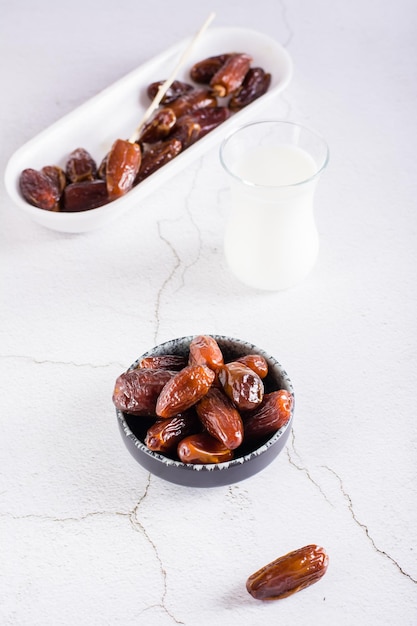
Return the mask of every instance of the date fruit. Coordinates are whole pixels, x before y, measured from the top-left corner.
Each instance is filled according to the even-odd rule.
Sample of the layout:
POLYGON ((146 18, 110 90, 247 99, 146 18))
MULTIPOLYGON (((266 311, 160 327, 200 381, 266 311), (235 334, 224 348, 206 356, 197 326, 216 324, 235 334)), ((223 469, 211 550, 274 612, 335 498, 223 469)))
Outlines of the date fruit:
MULTIPOLYGON (((193 90, 194 88, 191 84, 178 80, 174 80, 168 89, 165 93, 161 100, 161 104, 168 104, 176 99, 181 96, 193 90)), ((147 89, 147 94, 150 100, 153 100, 156 96, 160 88, 166 81, 157 81, 150 84, 147 89)))
POLYGON ((196 410, 202 424, 209 433, 223 444, 227 448, 233 450, 240 446, 243 440, 244 431, 241 416, 231 401, 225 396, 223 392, 216 388, 211 388, 208 392, 196 405, 196 410))
POLYGON ((226 342, 225 351, 214 335, 194 335, 187 343, 187 349, 182 344, 178 350, 173 346, 164 353, 155 352, 141 357, 134 366, 116 380, 113 396, 114 405, 124 413, 151 419, 141 419, 137 425, 139 438, 149 449, 189 463, 216 463, 246 455, 249 451, 256 450, 263 441, 289 421, 293 411, 293 395, 285 389, 277 389, 279 383, 272 374, 268 374, 268 361, 261 354, 253 353, 239 357, 237 351, 226 342))
POLYGON ((160 355, 150 356, 142 358, 138 364, 137 368, 166 369, 176 371, 180 370, 187 365, 186 358, 180 355, 171 355, 167 354, 165 355, 160 355))
POLYGON ((249 354, 242 357, 237 358, 236 361, 242 363, 254 371, 261 379, 265 378, 268 373, 268 365, 264 357, 260 355, 253 354, 249 354))
POLYGON ((40 171, 47 176, 56 189, 60 197, 67 183, 66 178, 65 172, 58 166, 53 165, 51 166, 44 166, 40 171))
POLYGON ((135 180, 134 185, 138 184, 171 160, 181 152, 182 148, 181 142, 175 138, 171 138, 146 145, 143 150, 142 161, 140 168, 135 180))
POLYGON ((204 365, 189 365, 178 372, 169 380, 162 390, 158 398, 155 412, 158 417, 167 418, 171 417, 188 409, 199 401, 209 390, 215 378, 215 374, 211 369, 204 365))
MULTIPOLYGON (((87 149, 80 147, 71 152, 63 170, 54 165, 46 166, 39 171, 28 168, 21 173, 19 180, 21 194, 28 203, 36 207, 51 211, 77 212, 96 208, 121 197, 149 176, 228 119, 232 115, 262 95, 269 88, 271 76, 259 67, 251 68, 252 57, 244 53, 229 52, 206 58, 192 66, 189 75, 195 84, 174 80, 162 98, 153 118, 144 126, 138 140, 134 142, 117 139, 108 152, 102 156, 99 167, 87 149), (106 181, 106 191, 103 186, 99 181, 106 181), (218 99, 228 97, 221 104, 218 99)), ((155 81, 148 85, 146 92, 152 101, 165 81, 155 81)))
POLYGON ((231 54, 220 68, 211 79, 209 84, 214 94, 219 97, 225 97, 230 95, 234 92, 241 86, 250 66, 252 59, 249 55, 242 53, 237 53, 235 54, 231 54))
POLYGON ((278 600, 289 596, 317 582, 327 571, 329 559, 324 548, 311 544, 288 553, 265 566, 253 574, 247 579, 246 586, 247 590, 255 599, 264 600, 278 600))
POLYGON ((194 119, 193 114, 185 115, 180 118, 173 131, 172 136, 173 137, 181 142, 182 150, 187 148, 198 140, 200 136, 201 128, 199 123, 194 119))
POLYGON ((196 415, 193 411, 182 413, 170 418, 157 420, 147 431, 145 439, 145 445, 151 450, 165 453, 169 453, 175 451, 180 441, 189 435, 195 432, 198 428, 198 419, 196 415))
POLYGON ((103 158, 99 166, 97 171, 97 175, 99 179, 106 180, 106 170, 107 166, 108 154, 106 154, 103 158))
POLYGON ((177 450, 178 457, 183 463, 202 464, 222 463, 233 459, 233 451, 228 449, 220 442, 207 433, 197 433, 184 438, 179 444, 177 450))
POLYGON ((23 170, 20 176, 19 181, 20 190, 23 196, 28 203, 39 208, 51 211, 58 211, 59 207, 60 193, 57 187, 46 174, 37 170, 30 168, 23 170))
POLYGON ((266 93, 271 83, 271 74, 267 73, 260 67, 250 68, 247 73, 240 88, 232 96, 229 102, 229 107, 231 111, 235 112, 240 110, 250 104, 258 98, 266 93))
POLYGON ((191 145, 197 141, 228 119, 230 113, 227 107, 218 106, 202 107, 188 114, 181 116, 177 122, 173 130, 172 135, 180 140, 184 149, 191 145))
POLYGON ((237 408, 244 411, 254 409, 262 402, 264 393, 264 386, 262 381, 258 374, 244 364, 236 361, 224 365, 219 371, 218 377, 226 395, 230 398, 237 408))
POLYGON ((272 434, 288 423, 291 415, 293 404, 293 397, 287 390, 282 389, 265 395, 261 404, 253 411, 243 415, 245 432, 245 439, 249 440, 261 438, 272 434))
POLYGON ((230 110, 225 106, 212 106, 200 108, 190 114, 190 117, 200 125, 199 139, 201 138, 224 122, 230 117, 230 110))
POLYGON ((224 64, 231 55, 230 53, 224 53, 226 54, 215 55, 198 62, 193 65, 190 71, 190 77, 194 82, 202 84, 209 84, 214 75, 224 64))
POLYGON ((106 180, 108 196, 110 200, 114 200, 124 195, 132 188, 140 167, 141 161, 141 149, 138 144, 123 140, 117 139, 114 143, 107 157, 106 170, 106 180))
POLYGON ((97 168, 96 163, 88 151, 83 148, 77 148, 71 152, 66 164, 66 175, 69 181, 74 183, 75 182, 91 181, 95 179, 97 174, 97 168))
POLYGON ((217 106, 217 99, 210 89, 195 89, 187 93, 170 103, 169 108, 171 108, 178 119, 182 116, 201 108, 212 107, 217 106))
POLYGON ((62 202, 62 211, 69 212, 85 211, 102 206, 110 201, 107 192, 107 187, 105 181, 98 180, 88 181, 77 183, 71 183, 66 186, 63 193, 62 202))
POLYGON ((169 107, 165 107, 156 112, 151 121, 146 124, 143 129, 138 140, 138 144, 147 143, 154 143, 167 137, 174 127, 177 120, 177 118, 173 110, 169 107))
POLYGON ((155 416, 156 405, 159 395, 166 384, 174 375, 173 371, 158 369, 136 369, 122 373, 116 380, 112 399, 114 404, 119 410, 133 415, 142 416, 155 416))
POLYGON ((224 364, 223 355, 217 342, 214 338, 208 335, 198 335, 191 340, 189 348, 189 358, 188 363, 191 365, 206 365, 216 373, 224 364))

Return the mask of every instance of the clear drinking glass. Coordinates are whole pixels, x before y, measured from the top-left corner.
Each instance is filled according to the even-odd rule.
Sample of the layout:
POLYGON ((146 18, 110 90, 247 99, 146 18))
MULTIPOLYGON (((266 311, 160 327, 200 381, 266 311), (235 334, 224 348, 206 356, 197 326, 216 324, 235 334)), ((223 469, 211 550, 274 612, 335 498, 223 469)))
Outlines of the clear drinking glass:
POLYGON ((252 287, 268 290, 282 290, 295 285, 305 278, 314 267, 319 251, 319 239, 314 217, 314 193, 321 173, 327 165, 329 155, 327 143, 317 132, 294 123, 282 121, 261 121, 246 125, 237 130, 224 140, 220 149, 220 160, 228 175, 230 184, 231 205, 224 240, 225 257, 231 270, 239 280, 252 287))

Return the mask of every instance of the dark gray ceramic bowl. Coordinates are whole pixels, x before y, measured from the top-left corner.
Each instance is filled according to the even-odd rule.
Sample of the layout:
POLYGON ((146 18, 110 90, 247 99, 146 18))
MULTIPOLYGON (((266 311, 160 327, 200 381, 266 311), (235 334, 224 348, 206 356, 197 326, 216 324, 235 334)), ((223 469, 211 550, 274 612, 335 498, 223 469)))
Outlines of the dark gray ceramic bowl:
MULTIPOLYGON (((241 456, 236 455, 234 459, 225 463, 203 465, 193 464, 186 464, 149 450, 144 443, 148 423, 142 418, 135 417, 116 409, 119 430, 126 447, 138 463, 151 473, 170 482, 191 487, 213 487, 227 485, 241 481, 261 471, 273 461, 284 447, 291 431, 294 409, 294 402, 291 417, 288 423, 267 440, 260 443, 256 449, 242 449, 241 456)), ((242 340, 218 335, 210 335, 215 338, 223 353, 225 363, 247 354, 261 354, 266 360, 270 370, 264 381, 265 393, 279 389, 286 389, 294 396, 293 386, 287 374, 278 361, 253 344, 242 340)), ((188 336, 171 340, 155 347, 141 356, 128 369, 135 369, 142 358, 152 355, 173 354, 188 356, 189 346, 193 336, 188 336)))

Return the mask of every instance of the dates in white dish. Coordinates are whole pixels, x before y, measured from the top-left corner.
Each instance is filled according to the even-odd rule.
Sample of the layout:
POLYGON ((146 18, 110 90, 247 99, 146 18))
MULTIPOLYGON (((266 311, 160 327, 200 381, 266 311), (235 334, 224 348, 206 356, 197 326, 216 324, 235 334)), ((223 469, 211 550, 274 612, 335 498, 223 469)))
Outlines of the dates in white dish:
MULTIPOLYGON (((190 71, 191 83, 174 81, 151 120, 147 123, 137 141, 116 139, 108 154, 103 156, 99 165, 84 147, 75 148, 69 156, 63 169, 51 164, 39 170, 28 168, 22 171, 19 180, 20 193, 28 203, 44 210, 58 212, 80 212, 103 206, 125 194, 234 114, 264 94, 270 86, 271 76, 261 68, 251 68, 251 57, 244 53, 232 52, 209 57, 193 65, 190 71)), ((146 86, 148 97, 152 99, 163 81, 157 81, 146 86)))

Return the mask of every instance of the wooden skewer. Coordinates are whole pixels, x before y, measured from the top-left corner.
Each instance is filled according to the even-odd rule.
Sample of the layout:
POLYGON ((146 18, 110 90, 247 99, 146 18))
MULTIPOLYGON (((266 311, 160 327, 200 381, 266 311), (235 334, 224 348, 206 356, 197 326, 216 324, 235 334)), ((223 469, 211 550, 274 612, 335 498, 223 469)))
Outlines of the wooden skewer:
POLYGON ((215 12, 212 12, 193 38, 188 47, 185 49, 178 62, 168 79, 161 85, 156 95, 148 108, 145 112, 140 123, 128 141, 131 143, 135 143, 139 137, 142 129, 144 125, 156 108, 157 108, 166 92, 174 81, 180 68, 184 64, 191 52, 195 44, 205 31, 213 20, 215 16, 215 12))

